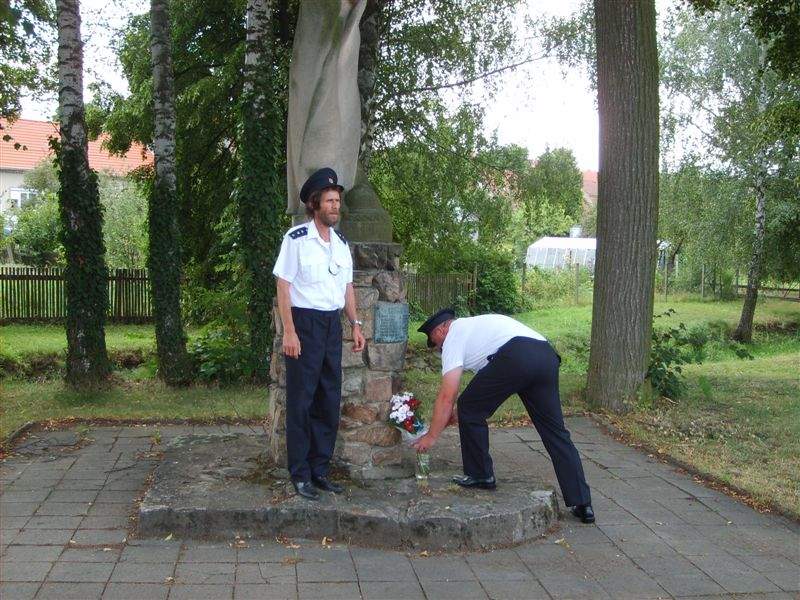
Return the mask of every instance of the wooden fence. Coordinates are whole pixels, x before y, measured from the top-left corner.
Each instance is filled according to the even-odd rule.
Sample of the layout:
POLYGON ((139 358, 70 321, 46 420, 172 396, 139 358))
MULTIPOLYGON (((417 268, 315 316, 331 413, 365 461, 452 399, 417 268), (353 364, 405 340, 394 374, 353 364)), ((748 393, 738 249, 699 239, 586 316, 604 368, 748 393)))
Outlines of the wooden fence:
POLYGON ((407 298, 410 304, 428 314, 441 308, 451 306, 460 301, 469 303, 473 302, 476 285, 475 274, 463 273, 433 274, 424 274, 406 273, 407 298))
MULTIPOLYGON (((35 321, 63 321, 66 311, 63 268, 0 267, 0 323, 35 321)), ((428 313, 442 307, 451 306, 460 301, 471 302, 474 296, 475 282, 474 274, 453 273, 447 274, 423 274, 405 273, 408 301, 416 308, 428 313)), ((107 317, 112 322, 144 322, 152 319, 152 302, 147 272, 143 269, 114 269, 109 272, 108 287, 109 307, 107 317)))
MULTIPOLYGON (((0 322, 51 321, 62 321, 66 315, 65 290, 63 268, 7 267, 0 267, 0 322)), ((147 273, 145 269, 114 269, 109 272, 107 285, 109 305, 107 315, 108 319, 113 322, 142 322, 152 319, 152 304, 147 273)))
MULTIPOLYGON (((760 286, 758 291, 759 297, 765 297, 778 298, 797 301, 800 301, 800 284, 797 288, 793 287, 778 287, 760 286)), ((747 286, 745 285, 735 284, 737 295, 742 296, 746 295, 747 286)))

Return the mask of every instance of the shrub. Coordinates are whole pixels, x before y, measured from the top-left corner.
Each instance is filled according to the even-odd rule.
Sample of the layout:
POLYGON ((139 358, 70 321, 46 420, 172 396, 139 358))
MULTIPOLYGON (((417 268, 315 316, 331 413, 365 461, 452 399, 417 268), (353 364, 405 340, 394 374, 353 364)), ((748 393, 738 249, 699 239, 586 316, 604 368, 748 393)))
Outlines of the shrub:
POLYGON ((192 343, 189 352, 196 366, 197 379, 207 383, 216 382, 224 384, 252 378, 255 372, 255 364, 251 351, 248 337, 244 331, 238 328, 219 326, 211 326, 192 343))
POLYGON ((508 253, 498 251, 482 253, 476 256, 477 268, 477 287, 475 297, 475 308, 478 313, 484 313, 493 312, 507 314, 512 314, 521 310, 523 302, 518 282, 514 272, 513 261, 513 256, 508 253))
MULTIPOLYGON (((704 331, 700 331, 695 328, 692 332, 688 331, 684 323, 680 323, 675 327, 661 328, 653 327, 649 365, 646 376, 655 392, 660 396, 672 399, 678 398, 684 393, 686 385, 682 372, 682 365, 702 362, 704 355, 704 346, 708 342, 708 338, 704 331)), ((668 309, 665 313, 654 315, 654 319, 670 316, 675 313, 674 309, 668 309)))

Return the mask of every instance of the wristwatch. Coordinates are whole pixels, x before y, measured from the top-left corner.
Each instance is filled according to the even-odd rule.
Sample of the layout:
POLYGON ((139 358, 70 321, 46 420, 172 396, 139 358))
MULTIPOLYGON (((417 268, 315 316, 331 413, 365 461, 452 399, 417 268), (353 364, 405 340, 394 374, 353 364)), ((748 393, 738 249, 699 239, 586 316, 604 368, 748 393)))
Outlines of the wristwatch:
POLYGON ((357 319, 353 320, 350 320, 351 327, 355 327, 356 325, 361 326, 363 326, 363 322, 357 319))

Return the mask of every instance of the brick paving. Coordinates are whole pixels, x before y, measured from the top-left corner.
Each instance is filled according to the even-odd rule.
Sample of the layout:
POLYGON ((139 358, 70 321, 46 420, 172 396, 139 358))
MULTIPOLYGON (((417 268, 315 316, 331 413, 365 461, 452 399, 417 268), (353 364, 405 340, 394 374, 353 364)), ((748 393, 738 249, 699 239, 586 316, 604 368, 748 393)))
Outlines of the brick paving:
MULTIPOLYGON (((124 599, 267 599, 346 598, 382 599, 691 598, 800 598, 800 525, 789 520, 759 513, 636 450, 615 442, 587 418, 570 418, 567 423, 580 450, 598 518, 596 526, 585 526, 568 516, 550 537, 522 546, 485 553, 422 555, 303 540, 281 543, 270 540, 248 540, 246 545, 170 540, 140 540, 129 534, 130 516, 157 458, 149 452, 156 429, 164 443, 176 435, 192 432, 250 431, 245 427, 101 427, 89 431, 90 443, 75 448, 76 431, 37 433, 17 448, 20 453, 0 463, 0 596, 3 600, 35 598, 124 599)), ((525 470, 544 475, 554 484, 552 468, 534 428, 491 431, 497 475, 525 470)))

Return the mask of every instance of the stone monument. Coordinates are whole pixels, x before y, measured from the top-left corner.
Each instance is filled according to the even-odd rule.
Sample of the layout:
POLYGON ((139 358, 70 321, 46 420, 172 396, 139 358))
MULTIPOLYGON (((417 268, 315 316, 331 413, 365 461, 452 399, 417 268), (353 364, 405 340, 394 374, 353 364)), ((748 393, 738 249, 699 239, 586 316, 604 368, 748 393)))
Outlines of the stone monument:
POLYGON ((138 531, 141 536, 198 537, 208 539, 291 536, 320 540, 324 536, 369 546, 448 550, 479 550, 522 543, 547 533, 559 514, 554 492, 532 482, 530 474, 504 477, 496 493, 457 488, 449 480, 461 463, 456 431, 446 432, 436 450, 428 485, 417 486, 413 476, 414 450, 401 445, 399 432, 387 424, 390 396, 400 389, 407 343, 408 311, 404 282, 399 269, 400 246, 392 242, 391 222, 364 174, 357 171, 360 109, 356 80, 360 18, 366 0, 304 0, 301 4, 291 67, 288 145, 289 211, 296 223, 305 219, 297 190, 310 172, 321 166, 333 166, 348 191, 341 230, 349 238, 354 264, 354 285, 367 346, 363 353, 352 353, 352 330, 344 319, 342 412, 334 461, 349 478, 344 495, 323 494, 317 503, 295 496, 285 468, 285 369, 280 318, 275 314, 276 333, 271 365, 270 428, 266 435, 234 433, 181 435, 168 445, 138 510, 138 531))

